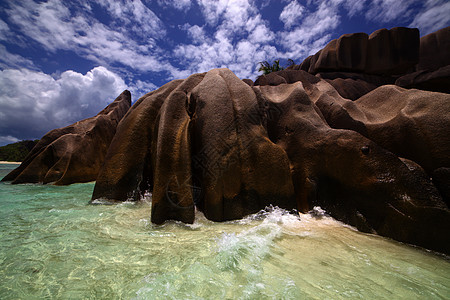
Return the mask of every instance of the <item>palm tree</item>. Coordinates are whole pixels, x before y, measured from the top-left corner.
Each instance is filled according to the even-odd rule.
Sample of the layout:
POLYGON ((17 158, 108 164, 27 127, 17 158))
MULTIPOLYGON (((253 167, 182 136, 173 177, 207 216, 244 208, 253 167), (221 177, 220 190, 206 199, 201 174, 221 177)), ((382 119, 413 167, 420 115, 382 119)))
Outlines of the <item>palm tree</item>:
MULTIPOLYGON (((271 65, 268 61, 264 61, 260 62, 259 61, 260 67, 258 71, 262 71, 264 75, 266 75, 272 72, 274 72, 284 70, 284 67, 280 66, 280 60, 275 60, 273 64, 271 65)), ((295 64, 293 63, 295 62, 291 59, 288 59, 288 66, 295 64)))

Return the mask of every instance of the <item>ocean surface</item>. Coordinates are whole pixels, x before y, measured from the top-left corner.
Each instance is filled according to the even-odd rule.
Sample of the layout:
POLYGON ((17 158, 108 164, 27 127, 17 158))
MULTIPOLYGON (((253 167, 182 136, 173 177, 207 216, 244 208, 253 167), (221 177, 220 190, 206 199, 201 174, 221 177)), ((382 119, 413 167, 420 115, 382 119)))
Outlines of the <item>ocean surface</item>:
MULTIPOLYGON (((216 223, 207 220, 201 213, 197 213, 197 220, 192 226, 170 221, 161 227, 150 223, 151 195, 146 196, 143 202, 112 205, 87 205, 95 183, 60 186, 32 184, 18 185, 0 182, 0 299, 241 299, 450 299, 450 261, 448 257, 380 237, 361 233, 327 216, 317 207, 314 213, 296 216, 277 208, 270 208, 239 221, 216 223)), ((0 179, 16 165, 0 165, 0 179)))

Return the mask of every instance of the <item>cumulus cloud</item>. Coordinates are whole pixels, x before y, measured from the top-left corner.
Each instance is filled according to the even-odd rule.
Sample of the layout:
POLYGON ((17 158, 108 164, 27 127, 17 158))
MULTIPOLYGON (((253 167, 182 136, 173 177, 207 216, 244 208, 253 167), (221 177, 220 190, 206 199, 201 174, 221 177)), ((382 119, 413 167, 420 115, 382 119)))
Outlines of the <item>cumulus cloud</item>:
POLYGON ((181 44, 176 46, 173 53, 183 64, 185 69, 195 72, 203 72, 218 67, 228 67, 240 78, 254 78, 258 75, 256 62, 277 57, 278 51, 273 44, 276 35, 271 30, 268 23, 261 16, 253 1, 245 0, 215 1, 207 1, 199 0, 199 5, 206 22, 204 27, 186 24, 182 28, 188 32, 189 37, 193 40, 193 44, 181 44))
POLYGON ((315 7, 308 8, 308 11, 304 15, 306 16, 299 25, 288 31, 283 31, 281 34, 281 43, 286 49, 285 55, 290 58, 304 57, 315 53, 319 49, 323 47, 329 40, 333 31, 337 28, 340 23, 340 18, 338 6, 341 2, 330 0, 332 1, 322 1, 315 7))
POLYGON ((18 139, 28 139, 39 138, 51 129, 58 128, 95 115, 118 96, 126 87, 124 81, 116 74, 103 67, 95 67, 84 75, 73 71, 67 71, 62 73, 58 79, 44 73, 25 69, 6 69, 0 72, 0 136, 18 139))
POLYGON ((427 0, 424 6, 424 9, 417 14, 412 22, 409 26, 413 27, 417 27, 420 29, 421 35, 425 35, 445 27, 450 26, 450 1, 441 0, 427 0))
POLYGON ((216 1, 204 0, 197 0, 199 6, 200 6, 201 10, 206 22, 210 25, 215 25, 218 23, 219 19, 228 6, 229 2, 228 0, 220 0, 216 1))
POLYGON ((304 6, 300 5, 296 0, 291 2, 286 6, 285 6, 279 17, 279 18, 284 24, 286 28, 290 28, 294 25, 300 22, 300 18, 302 15, 304 10, 304 6))
POLYGON ((198 43, 205 42, 206 37, 207 39, 206 34, 204 28, 197 25, 191 25, 187 23, 182 26, 180 26, 181 29, 186 31, 191 39, 193 43, 197 44, 198 43))

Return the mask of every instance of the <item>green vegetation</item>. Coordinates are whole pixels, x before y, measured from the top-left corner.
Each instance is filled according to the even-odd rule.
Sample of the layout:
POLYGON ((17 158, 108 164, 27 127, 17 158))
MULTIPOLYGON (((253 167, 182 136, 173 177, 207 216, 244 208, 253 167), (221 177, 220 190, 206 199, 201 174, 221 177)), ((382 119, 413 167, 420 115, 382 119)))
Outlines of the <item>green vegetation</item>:
MULTIPOLYGON (((272 72, 280 71, 285 69, 284 67, 280 66, 280 60, 276 60, 272 63, 274 64, 271 64, 267 61, 259 62, 260 66, 259 70, 257 71, 262 71, 264 75, 266 75, 272 72)), ((294 62, 292 59, 288 59, 288 67, 294 64, 294 62)))
POLYGON ((40 141, 38 140, 26 140, 22 141, 10 144, 0 147, 0 161, 13 161, 20 162, 24 160, 24 159, 35 145, 40 141))

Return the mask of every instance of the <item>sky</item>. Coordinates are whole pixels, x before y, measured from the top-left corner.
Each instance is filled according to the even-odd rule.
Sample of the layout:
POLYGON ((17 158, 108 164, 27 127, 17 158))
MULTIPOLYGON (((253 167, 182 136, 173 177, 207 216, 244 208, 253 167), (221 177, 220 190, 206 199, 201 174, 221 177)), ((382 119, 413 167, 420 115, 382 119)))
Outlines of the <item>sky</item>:
POLYGON ((214 68, 229 68, 240 78, 255 79, 258 75, 258 61, 281 59, 282 64, 291 59, 299 63, 322 48, 330 41, 346 33, 361 32, 370 33, 378 29, 402 26, 419 28, 421 36, 450 25, 450 0, 273 0, 220 0, 216 1, 200 0, 72 0, 68 1, 48 0, 1 0, 0 5, 0 146, 25 139, 38 139, 52 129, 62 127, 95 115, 127 88, 132 94, 132 101, 174 79, 185 78, 194 73, 204 72, 214 68))

